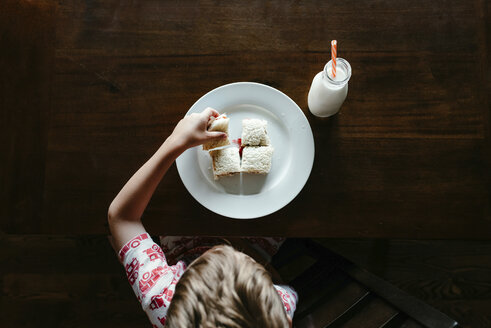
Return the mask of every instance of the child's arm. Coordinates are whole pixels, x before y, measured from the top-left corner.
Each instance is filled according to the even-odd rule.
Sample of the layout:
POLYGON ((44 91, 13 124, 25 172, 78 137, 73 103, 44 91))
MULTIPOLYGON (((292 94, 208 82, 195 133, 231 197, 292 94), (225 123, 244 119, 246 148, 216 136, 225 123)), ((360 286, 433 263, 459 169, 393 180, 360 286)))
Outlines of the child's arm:
POLYGON ((108 215, 108 219, 109 225, 113 239, 112 242, 116 252, 127 242, 137 235, 146 232, 141 221, 141 217, 156 188, 168 169, 177 157, 188 148, 196 146, 210 140, 226 137, 225 133, 207 131, 207 124, 210 117, 220 115, 215 109, 208 108, 199 114, 192 114, 184 118, 178 123, 173 132, 151 158, 132 176, 112 202, 109 208, 108 215))

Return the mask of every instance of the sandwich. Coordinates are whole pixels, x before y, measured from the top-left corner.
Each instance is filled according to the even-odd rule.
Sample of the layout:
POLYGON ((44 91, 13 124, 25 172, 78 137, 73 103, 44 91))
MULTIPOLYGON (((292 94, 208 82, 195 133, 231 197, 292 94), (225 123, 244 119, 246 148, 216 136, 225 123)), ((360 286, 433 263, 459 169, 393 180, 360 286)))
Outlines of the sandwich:
POLYGON ((230 176, 241 172, 240 164, 240 160, 239 149, 236 147, 229 147, 227 148, 217 149, 209 152, 212 158, 213 169, 214 179, 217 180, 221 177, 226 176, 230 176))
POLYGON ((243 146, 268 146, 270 143, 269 136, 268 138, 266 127, 267 129, 267 121, 258 119, 244 119, 242 122, 242 130, 241 141, 243 146))
POLYGON ((250 146, 248 147, 244 147, 242 153, 242 157, 241 172, 245 173, 262 174, 268 174, 271 168, 272 156, 275 149, 271 146, 250 146))
MULTIPOLYGON (((212 131, 224 132, 228 135, 229 118, 224 114, 217 117, 213 117, 209 120, 207 130, 212 131)), ((229 145, 230 143, 228 137, 222 139, 214 140, 207 142, 203 144, 203 150, 208 150, 229 145)))

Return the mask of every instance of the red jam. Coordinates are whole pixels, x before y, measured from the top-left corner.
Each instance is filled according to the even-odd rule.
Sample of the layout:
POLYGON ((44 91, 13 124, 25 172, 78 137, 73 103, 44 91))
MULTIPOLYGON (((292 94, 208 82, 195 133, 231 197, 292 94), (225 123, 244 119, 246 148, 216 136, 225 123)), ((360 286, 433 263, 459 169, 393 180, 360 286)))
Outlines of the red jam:
POLYGON ((239 150, 239 154, 241 158, 242 156, 242 152, 244 147, 243 147, 241 142, 241 138, 239 138, 238 140, 239 150))
POLYGON ((242 156, 242 152, 244 147, 242 145, 241 138, 236 139, 232 140, 232 143, 237 144, 239 147, 239 155, 242 156))

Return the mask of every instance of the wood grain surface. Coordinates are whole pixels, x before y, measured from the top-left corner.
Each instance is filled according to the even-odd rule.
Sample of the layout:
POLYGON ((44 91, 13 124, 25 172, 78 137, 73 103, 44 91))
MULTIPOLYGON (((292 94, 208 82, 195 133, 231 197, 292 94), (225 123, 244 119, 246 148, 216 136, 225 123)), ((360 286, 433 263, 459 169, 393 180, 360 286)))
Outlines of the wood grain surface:
POLYGON ((256 81, 278 88, 296 101, 309 120, 315 138, 316 155, 311 177, 298 197, 280 211, 255 221, 236 221, 216 215, 198 204, 184 187, 174 166, 160 185, 143 219, 151 233, 175 235, 259 235, 329 237, 433 238, 491 238, 490 189, 490 135, 489 4, 485 1, 296 1, 122 1, 4 1, 0 4, 1 126, 1 211, 0 229, 8 233, 95 234, 107 233, 106 214, 109 203, 127 180, 162 143, 192 104, 205 93, 222 84, 239 81, 256 81), (339 56, 348 59, 353 70, 348 97, 339 115, 320 120, 309 113, 306 97, 313 77, 329 59, 329 41, 337 38, 339 56))
POLYGON ((0 236, 1 253, 0 284, 1 284, 0 305, 2 316, 2 327, 148 327, 148 320, 125 277, 124 269, 119 263, 116 255, 112 249, 106 236, 50 236, 42 235, 32 236, 0 236))

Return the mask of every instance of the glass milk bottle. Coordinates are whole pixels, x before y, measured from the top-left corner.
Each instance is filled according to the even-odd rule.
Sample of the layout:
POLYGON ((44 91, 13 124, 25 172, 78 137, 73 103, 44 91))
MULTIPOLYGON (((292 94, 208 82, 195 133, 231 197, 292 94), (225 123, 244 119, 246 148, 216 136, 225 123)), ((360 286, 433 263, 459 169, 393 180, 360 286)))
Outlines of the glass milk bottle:
POLYGON ((332 72, 332 60, 325 65, 324 70, 320 72, 314 77, 308 96, 308 105, 311 112, 315 115, 321 117, 328 117, 337 113, 346 98, 348 90, 348 82, 351 76, 351 67, 349 63, 342 58, 336 58, 336 77, 333 77, 332 72))

